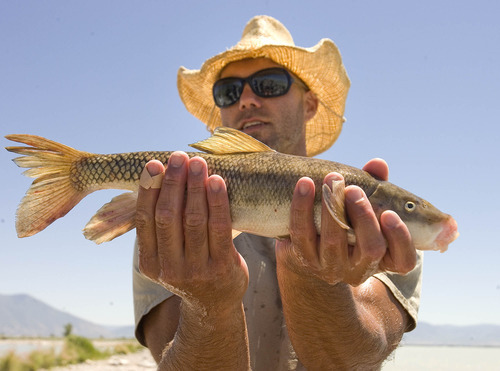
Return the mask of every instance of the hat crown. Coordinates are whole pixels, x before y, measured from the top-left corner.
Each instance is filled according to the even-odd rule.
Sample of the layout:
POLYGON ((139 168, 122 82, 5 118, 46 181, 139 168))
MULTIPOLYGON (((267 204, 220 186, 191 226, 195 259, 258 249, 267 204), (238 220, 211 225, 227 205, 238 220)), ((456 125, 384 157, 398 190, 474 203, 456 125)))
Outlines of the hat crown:
POLYGON ((290 33, 282 23, 272 17, 266 16, 256 16, 248 22, 243 31, 241 40, 235 45, 234 49, 251 49, 258 48, 264 45, 280 45, 295 46, 293 39, 290 33))

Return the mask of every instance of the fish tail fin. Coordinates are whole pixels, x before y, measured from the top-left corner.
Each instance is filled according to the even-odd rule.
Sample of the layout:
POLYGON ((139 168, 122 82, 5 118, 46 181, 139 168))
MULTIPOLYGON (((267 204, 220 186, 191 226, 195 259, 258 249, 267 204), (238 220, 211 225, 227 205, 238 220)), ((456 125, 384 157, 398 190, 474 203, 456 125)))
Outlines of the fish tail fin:
POLYGON ((38 136, 30 135, 6 135, 6 139, 28 145, 23 147, 19 146, 5 147, 8 151, 22 155, 13 160, 19 167, 28 168, 23 174, 35 179, 17 209, 16 226, 18 237, 28 237, 40 232, 56 220, 64 216, 90 192, 75 189, 70 177, 72 164, 81 158, 92 154, 76 150, 72 148, 38 136))
POLYGON ((136 207, 138 192, 127 192, 113 198, 110 202, 101 207, 86 225, 83 231, 85 237, 90 240, 98 244, 109 241, 135 228, 135 221, 136 207))

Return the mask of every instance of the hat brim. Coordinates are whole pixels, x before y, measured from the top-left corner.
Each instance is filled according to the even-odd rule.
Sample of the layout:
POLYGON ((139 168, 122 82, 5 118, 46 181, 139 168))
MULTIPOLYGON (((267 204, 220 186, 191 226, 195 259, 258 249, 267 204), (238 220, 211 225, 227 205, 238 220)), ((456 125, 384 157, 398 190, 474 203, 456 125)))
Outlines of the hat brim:
POLYGON ((209 59, 204 63, 200 70, 191 70, 181 67, 178 72, 177 83, 180 96, 188 111, 207 125, 210 131, 221 125, 220 110, 215 106, 212 95, 212 87, 224 67, 230 63, 249 58, 268 58, 283 66, 300 78, 318 98, 320 103, 316 115, 306 125, 306 144, 307 156, 313 156, 325 151, 335 142, 341 131, 344 120, 345 103, 350 82, 341 60, 340 53, 334 43, 328 39, 322 39, 316 46, 308 48, 286 45, 264 45, 258 48, 241 48, 235 47, 209 59))

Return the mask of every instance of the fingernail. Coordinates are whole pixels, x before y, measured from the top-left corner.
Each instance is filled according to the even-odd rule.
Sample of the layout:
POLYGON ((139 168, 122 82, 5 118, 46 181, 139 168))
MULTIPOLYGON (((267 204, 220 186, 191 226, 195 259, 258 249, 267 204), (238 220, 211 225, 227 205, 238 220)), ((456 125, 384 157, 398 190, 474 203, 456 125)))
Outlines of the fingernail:
POLYGON ((304 182, 300 182, 302 183, 299 183, 298 188, 299 193, 301 196, 305 196, 308 195, 310 186, 304 182))
POLYGON ((190 161, 189 166, 189 168, 192 174, 194 175, 198 175, 201 173, 202 169, 203 166, 201 162, 197 160, 193 160, 195 161, 190 161))
POLYGON ((339 181, 343 180, 342 174, 341 176, 339 173, 332 173, 329 175, 329 179, 332 181, 339 181))
POLYGON ((356 187, 349 187, 348 191, 346 194, 346 199, 351 202, 354 203, 360 202, 364 198, 364 194, 362 190, 358 187, 354 186, 356 187))
POLYGON ((140 186, 146 189, 154 188, 157 189, 161 187, 163 176, 162 170, 159 165, 147 163, 145 167, 141 174, 139 182, 140 186))
POLYGON ((173 153, 170 158, 169 160, 169 164, 175 168, 178 168, 182 166, 184 162, 184 156, 178 153, 173 153))
POLYGON ((209 178, 209 186, 212 192, 219 192, 221 188, 221 186, 218 180, 213 178, 209 178))
POLYGON ((399 216, 394 212, 389 210, 389 211, 384 212, 384 223, 387 227, 392 229, 396 228, 399 224, 400 220, 399 216))
POLYGON ((146 170, 148 171, 149 175, 154 176, 161 173, 162 171, 160 168, 160 167, 153 163, 147 163, 146 166, 146 170))

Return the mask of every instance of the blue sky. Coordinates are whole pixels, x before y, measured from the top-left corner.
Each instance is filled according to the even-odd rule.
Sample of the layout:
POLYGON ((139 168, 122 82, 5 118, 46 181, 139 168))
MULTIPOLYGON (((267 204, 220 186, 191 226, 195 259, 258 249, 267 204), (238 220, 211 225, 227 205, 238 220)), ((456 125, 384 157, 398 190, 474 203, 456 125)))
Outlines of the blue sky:
MULTIPOLYGON (((500 227, 497 216, 500 205, 496 187, 499 182, 499 151, 500 26, 498 19, 500 4, 496 1, 425 0, 417 2, 356 0, 350 1, 258 1, 239 3, 232 1, 119 1, 0 1, 0 146, 11 145, 2 135, 14 133, 37 134, 89 152, 110 153, 144 150, 188 150, 187 144, 209 136, 203 125, 186 111, 176 92, 176 73, 180 65, 198 69, 206 59, 236 44, 247 21, 256 14, 270 14, 286 24, 298 46, 312 46, 325 36, 337 43, 352 83, 345 114, 347 121, 337 144, 319 157, 360 167, 372 157, 383 157, 390 165, 391 181, 425 198, 457 219, 461 235, 446 253, 426 252, 420 320, 438 324, 500 323, 500 248, 496 233, 500 227)), ((87 197, 67 215, 36 236, 19 240, 15 233, 15 210, 31 181, 10 161, 15 155, 0 150, 1 189, 0 194, 0 294, 28 293, 60 309, 101 324, 132 324, 131 262, 135 231, 99 247, 84 238, 80 231, 99 207, 120 192, 101 191, 87 197)))

